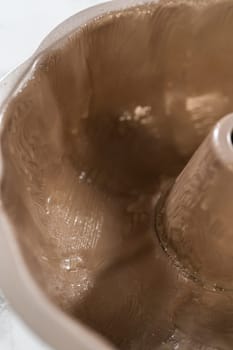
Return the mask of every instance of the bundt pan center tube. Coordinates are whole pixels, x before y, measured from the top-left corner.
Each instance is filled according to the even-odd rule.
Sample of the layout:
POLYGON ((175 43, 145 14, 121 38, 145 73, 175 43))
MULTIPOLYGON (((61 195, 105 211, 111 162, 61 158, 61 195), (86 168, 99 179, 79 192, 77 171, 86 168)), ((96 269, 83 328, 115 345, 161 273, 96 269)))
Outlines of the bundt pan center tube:
POLYGON ((35 54, 0 83, 1 135, 0 286, 14 308, 36 333, 56 350, 111 350, 233 350, 233 250, 232 246, 233 130, 233 40, 233 7, 231 1, 204 0, 194 1, 123 1, 106 3, 87 10, 69 19, 49 34, 35 54))

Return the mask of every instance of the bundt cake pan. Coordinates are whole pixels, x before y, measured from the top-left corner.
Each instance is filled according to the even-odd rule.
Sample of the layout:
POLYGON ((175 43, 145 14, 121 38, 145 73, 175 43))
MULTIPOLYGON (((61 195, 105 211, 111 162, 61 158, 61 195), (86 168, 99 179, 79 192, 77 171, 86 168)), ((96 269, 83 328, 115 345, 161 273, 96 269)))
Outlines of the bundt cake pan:
POLYGON ((233 350, 233 288, 231 234, 232 162, 231 158, 233 95, 233 43, 232 39, 233 19, 233 2, 212 0, 140 1, 117 0, 91 8, 70 18, 49 34, 32 57, 0 82, 1 137, 0 286, 16 311, 34 331, 56 350, 101 350, 120 349, 131 350, 212 349, 233 350))

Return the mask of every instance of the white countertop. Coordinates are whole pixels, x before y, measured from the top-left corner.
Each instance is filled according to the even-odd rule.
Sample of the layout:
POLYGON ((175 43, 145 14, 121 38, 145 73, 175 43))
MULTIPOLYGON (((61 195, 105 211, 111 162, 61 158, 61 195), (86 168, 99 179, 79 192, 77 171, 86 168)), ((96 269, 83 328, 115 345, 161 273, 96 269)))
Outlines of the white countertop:
POLYGON ((56 26, 70 16, 86 8, 105 1, 107 0, 41 0, 37 1, 29 0, 0 0, 0 45, 1 49, 0 62, 0 76, 13 68, 19 64, 32 54, 44 37, 56 26))
MULTIPOLYGON (((41 0, 37 1, 33 0, 0 0, 0 45, 1 49, 0 60, 0 78, 30 56, 45 36, 50 31, 61 22, 67 18, 83 9, 102 2, 104 0, 41 0)), ((14 313, 3 296, 0 291, 0 350, 51 350, 49 347, 42 343, 14 313)))

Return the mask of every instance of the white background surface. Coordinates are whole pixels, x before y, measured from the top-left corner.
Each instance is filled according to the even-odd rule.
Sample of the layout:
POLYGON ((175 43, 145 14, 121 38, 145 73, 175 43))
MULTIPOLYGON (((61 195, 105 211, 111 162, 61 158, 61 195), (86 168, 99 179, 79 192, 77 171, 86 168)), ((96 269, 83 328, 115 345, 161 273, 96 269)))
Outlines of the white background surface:
MULTIPOLYGON (((87 7, 103 2, 103 0, 0 0, 0 78, 30 56, 45 36, 50 31, 57 25, 68 17, 87 7)), ((41 342, 13 312, 0 291, 0 350, 52 350, 41 342)))

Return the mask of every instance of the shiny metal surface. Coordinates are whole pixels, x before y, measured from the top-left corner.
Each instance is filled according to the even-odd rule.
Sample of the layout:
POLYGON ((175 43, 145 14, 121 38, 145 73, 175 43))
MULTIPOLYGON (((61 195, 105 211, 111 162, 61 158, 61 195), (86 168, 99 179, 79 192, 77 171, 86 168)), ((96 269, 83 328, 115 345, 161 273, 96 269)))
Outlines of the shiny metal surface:
MULTIPOLYGON (((74 320, 81 321, 122 349, 214 349, 232 349, 232 292, 223 290, 203 288, 195 279, 190 278, 169 259, 157 238, 155 220, 155 208, 216 122, 226 114, 232 112, 232 59, 233 49, 231 36, 233 8, 230 1, 164 1, 118 11, 106 12, 81 28, 75 30, 34 58, 14 92, 3 106, 2 151, 3 162, 2 187, 3 210, 13 227, 14 239, 19 245, 30 274, 49 299, 74 320)), ((91 348, 90 342, 86 341, 83 333, 82 342, 91 348)))
POLYGON ((188 270, 191 276, 204 286, 202 288, 231 292, 233 287, 232 262, 233 260, 231 243, 232 227, 232 195, 231 191, 233 182, 233 146, 232 142, 233 120, 233 115, 231 114, 221 120, 214 128, 206 139, 178 178, 167 198, 164 210, 164 242, 168 248, 174 249, 184 265, 188 270))
MULTIPOLYGON (((83 9, 97 4, 101 2, 100 0, 84 0, 74 1, 70 0, 50 1, 42 0, 36 3, 36 5, 29 0, 12 0, 5 2, 0 2, 0 45, 7 49, 1 50, 0 71, 0 80, 17 65, 30 56, 35 50, 46 34, 63 20, 83 9)), ((43 343, 32 331, 15 313, 11 306, 0 291, 0 350, 48 350, 49 346, 43 343)))

